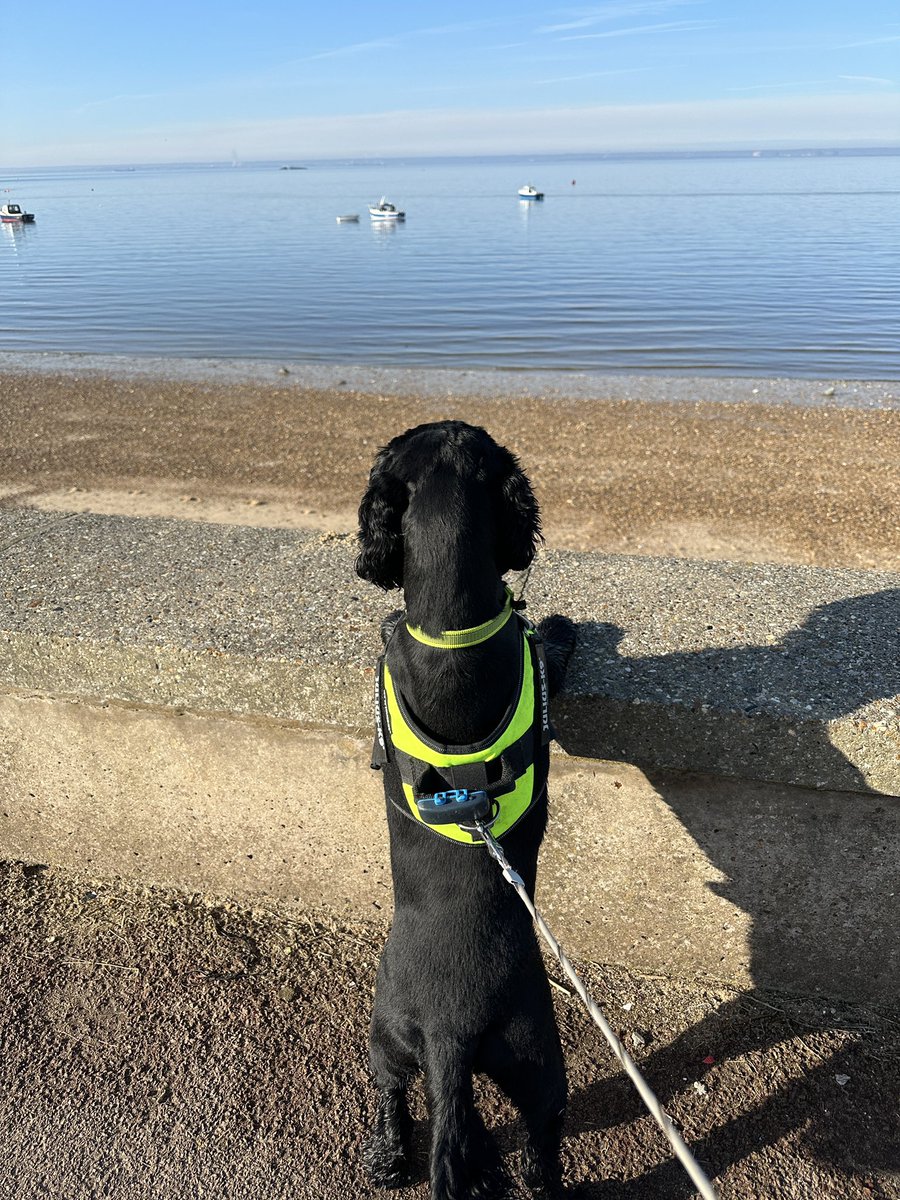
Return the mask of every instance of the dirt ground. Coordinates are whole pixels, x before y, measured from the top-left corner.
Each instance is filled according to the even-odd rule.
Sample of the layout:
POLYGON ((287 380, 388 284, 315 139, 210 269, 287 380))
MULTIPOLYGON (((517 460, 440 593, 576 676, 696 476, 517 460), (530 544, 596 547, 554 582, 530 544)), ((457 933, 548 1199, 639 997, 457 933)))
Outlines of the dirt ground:
MULTIPOLYGON (((262 907, 249 911, 227 900, 80 878, 35 864, 0 867, 0 1195, 12 1198, 180 1200, 196 1197, 239 1200, 340 1200, 372 1197, 359 1156, 373 1106, 365 1053, 370 997, 383 926, 340 923, 323 911, 296 919, 262 907)), ((900 1198, 899 1013, 769 993, 741 993, 724 985, 639 976, 614 966, 582 966, 583 974, 605 1012, 726 1200, 900 1198)), ((678 1200, 695 1192, 575 996, 554 989, 569 1075, 570 1097, 564 1140, 564 1170, 571 1195, 609 1200, 678 1200)), ((513 1111, 492 1088, 480 1086, 479 1103, 515 1178, 519 1130, 513 1111)), ((416 1133, 424 1181, 426 1128, 422 1095, 415 1093, 416 1133)), ((425 1183, 397 1192, 398 1200, 426 1200, 425 1183)))
MULTIPOLYGON (((134 887, 129 881, 82 879, 40 864, 5 863, 0 875, 0 1195, 25 1200, 194 1200, 333 1200, 376 1195, 365 1180, 359 1153, 373 1106, 364 1050, 375 966, 385 932, 383 925, 342 922, 322 911, 298 919, 262 906, 249 911, 228 899, 134 887)), ((484 424, 519 453, 538 491, 549 545, 639 553, 893 569, 900 561, 900 412, 719 403, 669 404, 611 397, 604 401, 397 398, 276 385, 191 383, 72 374, 0 375, 0 503, 295 527, 350 530, 374 451, 395 433, 419 421, 454 415, 484 424)), ((726 1200, 900 1200, 900 1008, 878 1009, 760 991, 740 992, 723 983, 640 976, 613 965, 582 965, 588 985, 726 1200)), ((578 1001, 559 987, 553 991, 571 1080, 563 1162, 572 1195, 605 1200, 679 1200, 695 1193, 578 1001)), ((480 1086, 479 1102, 515 1176, 519 1130, 512 1110, 490 1086, 480 1086)), ((423 1181, 426 1128, 421 1092, 415 1110, 423 1181)), ((426 1185, 397 1192, 399 1200, 426 1200, 426 1185)))

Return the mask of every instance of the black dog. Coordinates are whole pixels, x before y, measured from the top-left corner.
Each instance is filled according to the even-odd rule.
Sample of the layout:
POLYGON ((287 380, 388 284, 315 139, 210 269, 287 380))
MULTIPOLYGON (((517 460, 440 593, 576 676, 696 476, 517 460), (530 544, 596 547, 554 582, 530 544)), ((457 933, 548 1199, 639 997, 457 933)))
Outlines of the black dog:
POLYGON ((566 1097, 565 1073, 546 975, 528 913, 469 824, 435 827, 441 805, 489 803, 505 852, 533 895, 538 851, 547 821, 547 697, 560 687, 576 637, 566 617, 549 617, 535 632, 512 612, 503 574, 529 566, 540 534, 539 507, 515 457, 480 429, 455 420, 418 426, 391 441, 376 457, 360 508, 359 576, 385 589, 402 586, 407 610, 388 617, 381 629, 386 648, 375 755, 384 772, 395 901, 395 918, 378 970, 369 1056, 379 1095, 375 1128, 366 1153, 373 1182, 385 1188, 409 1183, 410 1117, 405 1094, 412 1075, 424 1069, 432 1127, 431 1190, 433 1200, 498 1197, 506 1191, 506 1173, 473 1103, 472 1072, 484 1072, 511 1098, 523 1116, 527 1133, 524 1163, 528 1184, 546 1196, 560 1191, 559 1143, 566 1097), (533 665, 535 681, 526 718, 529 730, 492 763, 435 767, 418 761, 399 727, 417 726, 422 744, 457 755, 495 743, 525 685, 533 665), (502 815, 501 805, 528 775, 527 809, 502 815), (531 647, 543 638, 543 665, 531 647), (464 631, 450 648, 445 631, 464 631), (541 671, 550 685, 540 694, 541 671))

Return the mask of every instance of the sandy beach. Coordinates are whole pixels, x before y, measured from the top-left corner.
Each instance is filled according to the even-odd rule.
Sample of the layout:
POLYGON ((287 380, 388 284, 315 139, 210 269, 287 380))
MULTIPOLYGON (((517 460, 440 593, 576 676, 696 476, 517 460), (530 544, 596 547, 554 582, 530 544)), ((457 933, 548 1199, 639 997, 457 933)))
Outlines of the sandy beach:
POLYGON ((900 563, 900 406, 896 385, 750 380, 571 379, 406 371, 390 373, 258 366, 247 373, 214 364, 142 364, 137 360, 59 367, 49 355, 38 367, 0 362, 0 428, 3 432, 0 502, 56 510, 163 516, 256 525, 350 531, 374 451, 398 432, 416 423, 454 416, 483 425, 520 456, 540 497, 547 545, 633 554, 797 563, 822 566, 891 569, 900 563))

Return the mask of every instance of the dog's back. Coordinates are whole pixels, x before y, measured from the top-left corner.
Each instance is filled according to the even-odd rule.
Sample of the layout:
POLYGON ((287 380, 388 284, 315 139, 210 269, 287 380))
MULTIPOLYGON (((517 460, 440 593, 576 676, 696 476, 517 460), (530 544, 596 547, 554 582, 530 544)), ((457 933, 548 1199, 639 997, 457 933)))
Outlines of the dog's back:
MULTIPOLYGON (((472 1072, 486 1072, 520 1108, 527 1129, 526 1174, 548 1194, 559 1186, 558 1150, 567 1087, 548 985, 529 916, 477 839, 461 844, 417 819, 399 755, 385 755, 384 772, 395 901, 394 920, 378 973, 369 1053, 380 1101, 368 1159, 375 1183, 397 1185, 408 1173, 409 1125, 405 1088, 413 1074, 424 1069, 433 1129, 431 1167, 434 1200, 502 1195, 505 1179, 499 1156, 476 1111, 472 1091, 472 1072)), ((391 687, 427 742, 460 750, 488 742, 509 716, 530 664, 528 640, 517 618, 503 620, 503 573, 529 565, 539 533, 538 511, 531 490, 515 459, 483 432, 457 421, 414 429, 391 443, 378 457, 360 511, 361 537, 360 574, 383 586, 403 586, 408 610, 391 624, 386 654, 391 687), (501 627, 474 645, 441 644, 444 631, 490 629, 502 619, 501 627)), ((504 836, 505 851, 533 892, 538 850, 546 823, 547 746, 536 725, 514 747, 527 746, 529 781, 526 805, 504 836)), ((552 681, 558 685, 575 636, 568 622, 555 617, 547 647, 552 681)))

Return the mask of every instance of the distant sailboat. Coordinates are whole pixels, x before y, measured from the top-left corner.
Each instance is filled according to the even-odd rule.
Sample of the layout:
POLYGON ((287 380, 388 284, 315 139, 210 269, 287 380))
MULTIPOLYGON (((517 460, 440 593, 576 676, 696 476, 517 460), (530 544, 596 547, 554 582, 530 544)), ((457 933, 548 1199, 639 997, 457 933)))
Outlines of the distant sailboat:
POLYGON ((238 157, 236 149, 232 149, 231 156, 231 164, 233 168, 241 167, 242 164, 238 157))

